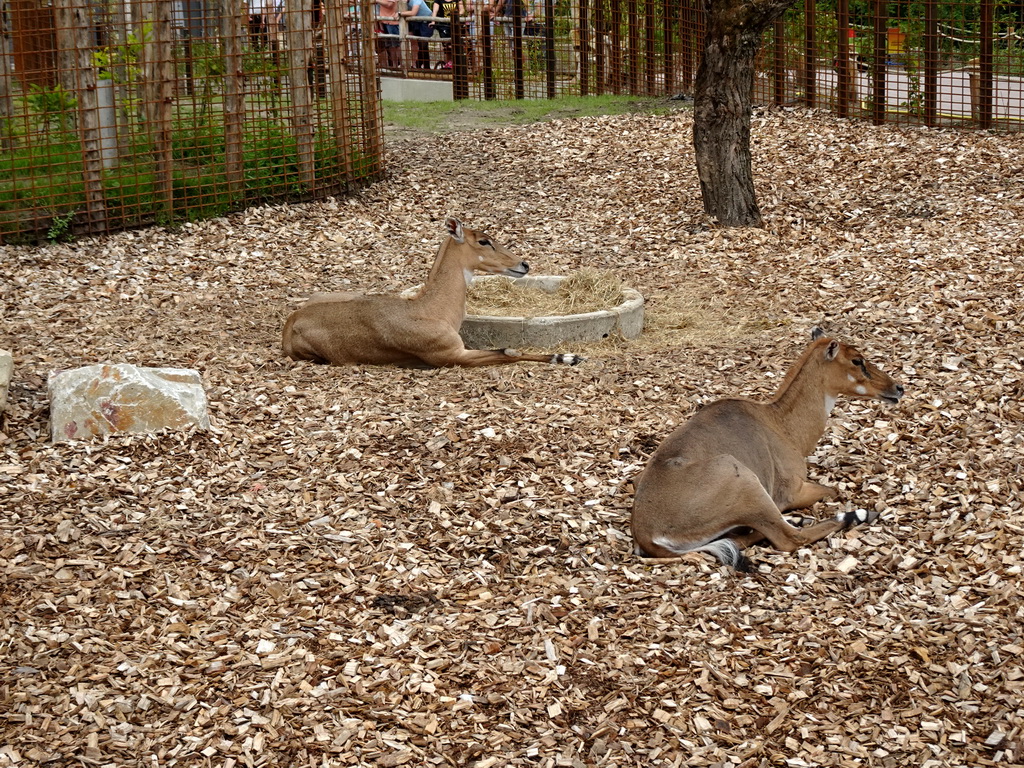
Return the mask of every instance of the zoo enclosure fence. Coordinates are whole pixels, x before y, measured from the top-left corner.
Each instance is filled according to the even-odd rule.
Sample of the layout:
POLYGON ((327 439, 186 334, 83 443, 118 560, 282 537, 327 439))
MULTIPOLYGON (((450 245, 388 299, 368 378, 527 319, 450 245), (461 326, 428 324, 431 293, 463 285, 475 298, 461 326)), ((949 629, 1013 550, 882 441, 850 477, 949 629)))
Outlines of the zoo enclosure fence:
POLYGON ((0 17, 0 238, 5 242, 35 242, 158 222, 168 223, 213 216, 261 202, 308 199, 343 193, 383 172, 383 150, 380 108, 374 65, 372 7, 321 5, 320 0, 284 0, 272 11, 237 0, 4 0, 0 17))
MULTIPOLYGON (((395 32, 373 4, 332 0, 0 0, 0 239, 6 242, 38 241, 150 223, 208 217, 256 203, 340 194, 384 171, 378 76, 451 81, 454 98, 509 99, 609 94, 663 97, 691 93, 702 50, 706 22, 702 0, 468 0, 423 35, 403 19, 395 32), (416 52, 425 45, 429 68, 416 68, 416 52), (451 24, 450 39, 441 39, 436 25, 451 24)), ((1020 130, 1024 124, 1023 0, 927 0, 886 4, 876 0, 807 0, 794 6, 766 35, 758 61, 753 96, 754 102, 828 107, 845 116, 883 122, 1020 130)))
MULTIPOLYGON (((829 107, 844 116, 873 120, 1016 130, 1024 127, 1024 0, 931 0, 891 3, 870 0, 808 0, 794 5, 766 34, 757 64, 754 102, 829 107)), ((454 98, 494 99, 554 98, 560 95, 625 94, 640 96, 666 96, 691 93, 702 52, 705 28, 704 0, 499 0, 497 7, 483 0, 466 0, 462 15, 435 21, 452 23, 450 42, 433 33, 424 39, 403 17, 395 34, 384 31, 380 25, 396 22, 378 15, 377 47, 382 74, 410 78, 452 79, 454 98), (425 40, 431 51, 431 70, 415 68, 415 48, 425 40), (384 50, 388 42, 400 40, 401 60, 396 67, 384 50)))

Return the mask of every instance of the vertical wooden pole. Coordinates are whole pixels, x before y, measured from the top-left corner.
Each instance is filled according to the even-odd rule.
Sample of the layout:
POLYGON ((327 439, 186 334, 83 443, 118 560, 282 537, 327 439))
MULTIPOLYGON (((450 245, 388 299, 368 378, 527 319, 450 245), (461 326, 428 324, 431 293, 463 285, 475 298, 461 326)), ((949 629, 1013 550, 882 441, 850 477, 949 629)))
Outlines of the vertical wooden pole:
POLYGON ((993 52, 994 24, 994 0, 980 0, 980 45, 978 95, 978 113, 979 127, 983 129, 991 129, 993 124, 994 101, 993 52))
POLYGON ((376 73, 376 57, 373 31, 375 22, 374 3, 363 1, 360 5, 361 59, 359 67, 364 144, 364 148, 367 158, 366 170, 372 174, 379 173, 383 167, 382 117, 378 79, 376 73))
POLYGON ((838 72, 838 82, 836 108, 838 115, 844 118, 848 116, 852 89, 850 61, 851 55, 849 41, 849 0, 837 0, 836 10, 837 26, 837 50, 836 61, 838 72))
POLYGON ((696 78, 696 72, 703 57, 706 45, 708 13, 702 1, 703 0, 691 0, 693 4, 694 32, 696 43, 694 61, 695 65, 693 78, 694 82, 696 78))
POLYGON ((481 37, 484 96, 485 100, 496 100, 496 93, 493 62, 493 48, 492 25, 489 7, 485 4, 482 11, 481 20, 481 37))
POLYGON ((645 94, 649 96, 654 95, 656 84, 656 58, 655 41, 656 27, 655 0, 645 0, 644 9, 645 28, 644 32, 645 42, 645 94))
POLYGON ((684 91, 692 93, 694 80, 695 36, 696 19, 693 4, 696 0, 683 0, 683 16, 680 33, 681 37, 682 75, 682 87, 684 91))
POLYGON ((514 0, 513 5, 513 38, 512 42, 514 74, 514 91, 515 99, 521 100, 525 97, 524 82, 524 55, 522 34, 523 6, 522 0, 514 0))
POLYGON ((609 76, 612 82, 612 92, 618 95, 622 93, 624 84, 623 71, 623 58, 622 53, 623 49, 622 30, 622 3, 613 1, 610 10, 611 44, 609 51, 609 76))
POLYGON ((545 37, 544 42, 545 48, 546 80, 547 98, 552 99, 556 98, 556 68, 557 62, 554 41, 554 0, 544 0, 545 20, 545 37))
POLYGON ((595 91, 597 95, 602 95, 605 91, 605 86, 607 79, 606 69, 607 65, 605 54, 607 38, 607 26, 605 18, 604 0, 594 0, 594 17, 595 39, 594 43, 595 53, 595 91))
POLYGON ((639 95, 639 55, 640 51, 639 32, 639 5, 638 0, 627 0, 627 17, 628 75, 628 92, 632 95, 639 95))
POLYGON ((670 0, 663 0, 662 7, 663 37, 663 65, 664 91, 666 95, 672 93, 675 89, 675 62, 674 58, 676 9, 677 5, 670 0))
POLYGON ((923 79, 924 101, 924 120, 927 125, 932 126, 937 125, 938 79, 938 35, 937 12, 935 0, 926 0, 925 4, 924 33, 924 74, 923 79))
POLYGON ((329 0, 325 3, 324 12, 325 36, 327 48, 327 63, 330 81, 330 93, 334 143, 341 157, 341 168, 343 176, 343 185, 346 189, 354 177, 353 160, 353 147, 350 112, 347 85, 347 69, 345 63, 345 37, 342 30, 343 18, 339 2, 329 0))
POLYGON ((874 124, 880 125, 885 122, 887 107, 886 79, 887 75, 887 40, 888 18, 887 2, 883 0, 875 0, 873 5, 874 27, 872 102, 872 119, 874 124))
MULTIPOLYGON (((149 32, 143 44, 144 72, 142 90, 146 121, 154 159, 154 184, 157 201, 158 221, 171 222, 174 216, 172 139, 172 120, 174 77, 174 63, 171 59, 172 43, 171 20, 172 0, 148 0, 144 18, 149 24, 149 32)), ((187 210, 187 200, 182 203, 187 210)))
POLYGON ((579 0, 579 25, 578 29, 579 39, 579 72, 581 97, 590 95, 590 53, 591 42, 588 10, 588 0, 579 0))
POLYGON ((82 169, 84 181, 86 213, 86 231, 93 233, 106 232, 107 218, 103 182, 103 166, 96 70, 92 60, 91 20, 88 8, 73 4, 76 0, 57 0, 55 5, 56 36, 60 60, 68 67, 63 78, 77 102, 78 135, 83 161, 82 169))
POLYGON ((316 87, 316 59, 313 42, 312 20, 313 8, 311 0, 285 0, 286 35, 291 131, 296 143, 299 182, 305 191, 314 190, 315 178, 313 137, 314 133, 313 116, 313 91, 316 87))
POLYGON ((816 0, 805 0, 804 13, 804 56, 802 78, 803 102, 806 106, 814 108, 816 101, 816 72, 815 55, 817 46, 816 41, 816 0))
POLYGON ((11 65, 10 22, 10 12, 7 1, 3 0, 0 4, 0 149, 10 150, 15 145, 10 122, 13 116, 13 100, 11 92, 13 69, 11 65))
POLYGON ((467 54, 467 33, 459 13, 458 2, 452 10, 451 25, 451 41, 453 52, 453 67, 452 71, 453 79, 453 100, 465 100, 469 98, 469 62, 467 54))
POLYGON ((784 19, 778 18, 773 25, 773 69, 774 103, 778 107, 785 103, 786 97, 785 39, 784 19))
POLYGON ((220 6, 225 63, 224 94, 225 174, 231 205, 243 204, 245 198, 244 177, 244 75, 242 63, 242 42, 246 27, 243 18, 244 5, 236 0, 221 0, 220 6))

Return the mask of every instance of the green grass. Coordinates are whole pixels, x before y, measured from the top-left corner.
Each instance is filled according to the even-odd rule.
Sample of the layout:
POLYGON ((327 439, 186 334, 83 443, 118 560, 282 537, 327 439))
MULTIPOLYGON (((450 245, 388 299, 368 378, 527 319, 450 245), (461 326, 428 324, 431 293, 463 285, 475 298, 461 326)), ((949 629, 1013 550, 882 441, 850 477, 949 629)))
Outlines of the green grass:
POLYGON ((663 113, 671 110, 665 99, 605 95, 588 97, 568 96, 551 100, 539 99, 500 101, 422 102, 383 102, 383 114, 385 122, 403 128, 433 133, 443 132, 455 125, 476 124, 482 127, 516 124, 526 124, 555 119, 641 112, 646 113, 663 113))

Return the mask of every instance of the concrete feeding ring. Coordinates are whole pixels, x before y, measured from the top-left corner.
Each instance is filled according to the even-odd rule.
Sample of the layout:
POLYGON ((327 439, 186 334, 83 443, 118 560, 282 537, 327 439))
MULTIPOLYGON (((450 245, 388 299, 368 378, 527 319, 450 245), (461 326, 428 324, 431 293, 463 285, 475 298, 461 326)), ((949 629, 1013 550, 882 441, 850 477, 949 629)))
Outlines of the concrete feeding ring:
MULTIPOLYGON (((477 349, 532 347, 545 347, 566 342, 585 342, 600 341, 615 335, 628 339, 638 338, 643 328, 644 300, 639 292, 631 288, 623 288, 623 302, 609 309, 571 315, 528 317, 476 315, 467 315, 460 329, 460 333, 467 347, 477 349)), ((539 275, 515 279, 515 284, 552 293, 556 292, 566 277, 539 275)), ((477 280, 508 279, 494 276, 481 276, 477 280)))

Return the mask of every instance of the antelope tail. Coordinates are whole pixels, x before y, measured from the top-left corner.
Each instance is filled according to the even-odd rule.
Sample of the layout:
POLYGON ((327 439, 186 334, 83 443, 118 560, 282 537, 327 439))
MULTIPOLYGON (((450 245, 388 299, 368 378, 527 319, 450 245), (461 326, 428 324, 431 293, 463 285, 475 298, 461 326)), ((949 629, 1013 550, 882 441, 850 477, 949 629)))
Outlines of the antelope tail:
POLYGON ((744 556, 735 541, 729 538, 721 538, 696 547, 681 547, 674 542, 659 538, 655 543, 678 554, 683 554, 687 552, 706 552, 712 555, 721 563, 742 572, 747 572, 753 569, 750 560, 744 556))

